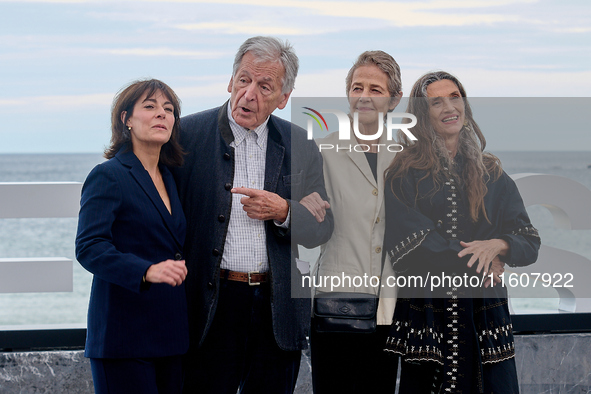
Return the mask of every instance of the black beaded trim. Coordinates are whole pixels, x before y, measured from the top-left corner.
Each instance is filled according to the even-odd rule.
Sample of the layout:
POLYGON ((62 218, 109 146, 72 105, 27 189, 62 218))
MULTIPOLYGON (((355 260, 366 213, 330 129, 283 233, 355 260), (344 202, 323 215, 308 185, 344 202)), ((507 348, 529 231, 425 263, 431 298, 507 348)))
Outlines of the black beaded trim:
POLYGON ((457 197, 458 192, 453 178, 451 178, 445 182, 445 186, 449 187, 450 196, 446 198, 448 202, 447 213, 446 212, 447 222, 447 226, 446 235, 451 238, 456 239, 458 235, 457 233, 458 217, 458 195, 457 197))
POLYGON ((433 340, 440 344, 443 342, 443 333, 438 332, 431 328, 424 327, 422 330, 409 329, 410 322, 395 321, 393 324, 396 328, 396 332, 404 328, 407 332, 405 338, 388 337, 384 351, 395 353, 405 357, 405 360, 412 361, 433 361, 443 365, 443 351, 437 346, 426 345, 417 347, 407 345, 411 337, 418 337, 421 339, 425 336, 433 337, 433 340))
POLYGON ((531 236, 535 237, 540 238, 538 230, 531 225, 526 226, 513 231, 512 232, 513 235, 518 235, 531 236))
POLYGON ((479 338, 482 363, 494 363, 503 361, 515 357, 515 344, 513 340, 512 333, 513 328, 511 323, 493 329, 483 330, 478 334, 478 338, 479 338), (499 341, 503 339, 510 339, 511 341, 495 347, 485 347, 483 344, 485 339, 489 339, 492 337, 495 341, 499 341))
POLYGON ((446 376, 448 385, 445 389, 446 392, 455 392, 456 385, 458 377, 459 346, 458 325, 459 325, 458 316, 458 289, 454 287, 446 294, 451 297, 450 305, 447 309, 450 314, 451 323, 447 324, 451 335, 447 341, 447 358, 451 371, 448 371, 446 376))

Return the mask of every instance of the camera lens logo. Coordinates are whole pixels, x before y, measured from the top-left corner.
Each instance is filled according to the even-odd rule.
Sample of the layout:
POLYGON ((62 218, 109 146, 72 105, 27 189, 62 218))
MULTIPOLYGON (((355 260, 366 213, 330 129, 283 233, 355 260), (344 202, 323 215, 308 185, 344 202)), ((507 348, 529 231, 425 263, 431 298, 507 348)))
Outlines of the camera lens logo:
POLYGON ((407 113, 397 113, 387 112, 385 119, 383 113, 378 113, 378 118, 384 118, 386 122, 378 124, 378 130, 373 134, 364 134, 359 129, 359 114, 355 111, 351 117, 347 114, 339 110, 331 109, 322 109, 321 112, 309 107, 301 107, 310 112, 301 112, 310 117, 307 122, 307 139, 313 140, 314 126, 312 119, 317 123, 321 130, 328 132, 328 125, 321 113, 328 113, 336 116, 339 124, 338 139, 341 141, 351 141, 351 129, 353 129, 355 139, 361 143, 345 146, 330 144, 319 144, 319 149, 321 152, 328 149, 345 150, 360 152, 369 152, 374 145, 379 152, 381 147, 391 152, 402 152, 403 146, 399 144, 374 143, 373 141, 379 140, 384 132, 386 131, 385 142, 394 140, 393 136, 395 130, 400 130, 408 136, 411 140, 415 141, 418 139, 408 130, 416 125, 417 119, 413 114, 407 113), (411 119, 409 123, 397 122, 393 119, 403 119, 405 118, 411 119), (362 141, 368 141, 364 144, 362 141))
POLYGON ((328 132, 328 128, 327 123, 323 116, 317 111, 309 107, 303 107, 303 108, 312 112, 318 116, 315 116, 312 114, 308 112, 302 112, 305 114, 309 116, 315 120, 318 124, 319 125, 321 130, 323 130, 322 124, 318 118, 319 117, 322 121, 325 127, 326 127, 326 131, 328 132))

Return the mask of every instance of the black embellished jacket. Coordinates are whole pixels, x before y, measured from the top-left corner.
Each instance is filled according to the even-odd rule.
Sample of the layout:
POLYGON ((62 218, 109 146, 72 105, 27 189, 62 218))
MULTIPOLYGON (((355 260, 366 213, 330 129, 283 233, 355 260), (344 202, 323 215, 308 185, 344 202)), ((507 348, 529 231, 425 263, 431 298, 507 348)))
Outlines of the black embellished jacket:
MULTIPOLYGON (((509 266, 525 266, 535 262, 540 244, 538 232, 531 224, 518 190, 512 179, 504 171, 498 179, 487 178, 487 192, 484 203, 488 219, 481 216, 477 223, 471 220, 464 186, 458 177, 449 172, 440 183, 437 191, 432 177, 425 178, 426 172, 411 169, 406 177, 395 179, 385 187, 386 227, 384 244, 397 273, 398 295, 391 332, 385 350, 401 355, 404 360, 417 362, 430 361, 443 365, 444 387, 451 392, 480 392, 482 388, 481 364, 500 362, 514 357, 514 342, 506 289, 497 285, 492 288, 483 289, 481 276, 475 273, 476 264, 471 268, 466 267, 470 256, 457 257, 461 250, 460 241, 487 240, 499 237, 509 244, 509 253, 501 259, 509 266)), ((461 173, 462 159, 458 158, 454 174, 461 173)))

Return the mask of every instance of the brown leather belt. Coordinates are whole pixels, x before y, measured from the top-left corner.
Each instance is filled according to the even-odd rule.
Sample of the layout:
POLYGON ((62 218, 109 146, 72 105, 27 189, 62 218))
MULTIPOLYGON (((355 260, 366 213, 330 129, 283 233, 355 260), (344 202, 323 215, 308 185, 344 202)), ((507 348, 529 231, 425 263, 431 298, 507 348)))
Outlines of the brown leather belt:
POLYGON ((257 271, 245 272, 229 271, 231 270, 221 269, 220 272, 220 278, 229 280, 234 281, 245 282, 251 285, 259 285, 263 283, 267 282, 268 273, 261 273, 257 271))

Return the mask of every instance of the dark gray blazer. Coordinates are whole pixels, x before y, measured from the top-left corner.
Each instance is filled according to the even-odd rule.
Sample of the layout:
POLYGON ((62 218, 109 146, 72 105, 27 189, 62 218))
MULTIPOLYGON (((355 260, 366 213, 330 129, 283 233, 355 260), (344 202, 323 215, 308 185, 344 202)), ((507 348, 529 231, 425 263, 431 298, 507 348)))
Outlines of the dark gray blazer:
MULTIPOLYGON (((231 192, 235 162, 234 149, 230 145, 234 138, 227 118, 227 103, 221 107, 190 115, 181 119, 181 144, 187 153, 184 166, 173 172, 179 191, 179 195, 188 223, 185 250, 185 257, 189 273, 186 282, 191 342, 192 349, 202 343, 213 320, 219 293, 219 273, 231 209, 231 192)), ((315 191, 326 200, 321 156, 314 142, 306 139, 306 131, 292 124, 272 115, 268 123, 269 133, 267 150, 264 189, 285 198, 291 206, 291 221, 289 229, 283 230, 276 227, 272 221, 265 222, 267 247, 271 280, 271 297, 274 335, 279 346, 288 352, 306 348, 306 337, 310 321, 310 289, 301 289, 301 275, 296 267, 297 244, 310 248, 326 242, 332 234, 333 220, 330 209, 323 223, 318 223, 310 212, 298 202, 301 198, 315 191)))

